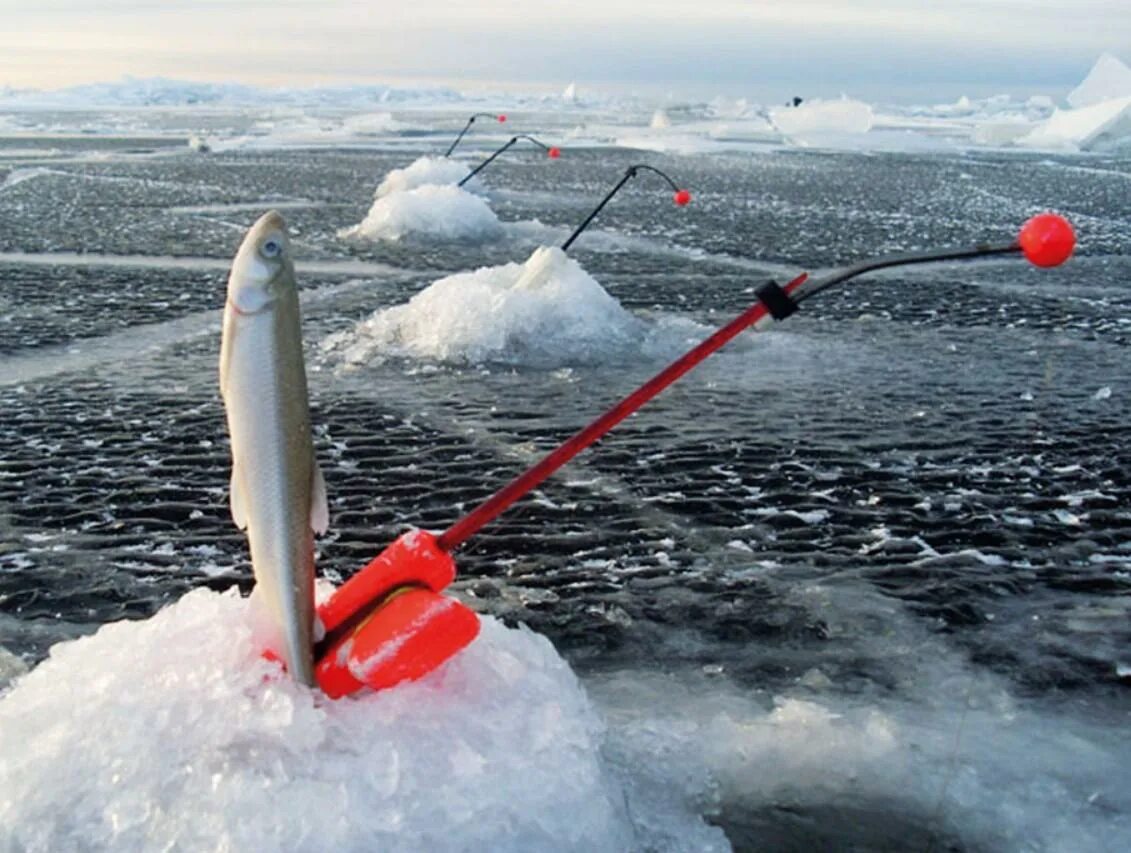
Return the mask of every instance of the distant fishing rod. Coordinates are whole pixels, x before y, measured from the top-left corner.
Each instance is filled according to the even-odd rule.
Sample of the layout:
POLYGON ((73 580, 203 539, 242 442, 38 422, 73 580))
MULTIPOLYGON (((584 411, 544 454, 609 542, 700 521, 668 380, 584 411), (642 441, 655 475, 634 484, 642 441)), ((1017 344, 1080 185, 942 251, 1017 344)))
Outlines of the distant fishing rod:
POLYGON ((458 601, 440 594, 456 575, 452 552, 585 449, 748 328, 760 329, 791 316, 805 299, 871 271, 915 264, 1020 254, 1037 267, 1056 267, 1070 258, 1076 242, 1072 226, 1060 216, 1046 212, 1027 221, 1014 242, 1000 245, 981 244, 970 248, 932 250, 873 259, 833 271, 817 279, 803 272, 782 287, 771 281, 756 289, 756 301, 738 316, 654 376, 466 514, 438 536, 419 529, 402 535, 332 594, 318 609, 318 620, 325 633, 315 650, 317 683, 330 697, 344 696, 366 687, 381 689, 428 674, 469 644, 478 634, 478 616, 458 601))
POLYGON ((494 114, 482 112, 472 114, 469 118, 466 124, 451 144, 444 156, 449 158, 459 143, 478 117, 483 117, 494 119, 500 123, 505 123, 507 118, 506 114, 494 114))
POLYGON ((636 176, 640 170, 650 171, 662 177, 674 190, 673 201, 676 206, 686 206, 691 200, 691 194, 688 190, 680 188, 671 177, 659 169, 646 164, 636 164, 629 167, 620 181, 616 184, 561 246, 562 250, 566 251, 617 193, 626 185, 628 181, 636 176))
POLYGON ((547 156, 551 159, 558 159, 561 155, 560 149, 555 146, 548 146, 539 140, 529 135, 518 135, 513 137, 489 156, 460 181, 456 186, 463 186, 504 152, 513 146, 520 140, 527 140, 539 146, 547 152, 547 156))

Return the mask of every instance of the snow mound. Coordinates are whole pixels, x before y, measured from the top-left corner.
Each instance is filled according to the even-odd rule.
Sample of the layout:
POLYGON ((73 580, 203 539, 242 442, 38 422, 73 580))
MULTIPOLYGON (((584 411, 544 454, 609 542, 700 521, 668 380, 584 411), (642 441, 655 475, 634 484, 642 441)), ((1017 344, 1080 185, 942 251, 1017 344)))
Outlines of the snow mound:
POLYGON ((1109 151, 1131 147, 1131 96, 1105 101, 1077 109, 1055 111, 1052 116, 1017 141, 1018 145, 1031 148, 1079 151, 1109 151))
POLYGON ((484 199, 455 186, 428 184, 406 191, 396 192, 377 198, 362 223, 339 232, 339 237, 397 241, 410 235, 471 242, 495 239, 501 236, 503 229, 497 217, 484 199))
POLYGON ((1104 53, 1099 58, 1083 82, 1067 95, 1066 99, 1071 108, 1079 109, 1110 100, 1131 97, 1131 69, 1119 59, 1110 53, 1104 53))
POLYGON ((644 324, 628 312, 571 258, 557 247, 541 247, 523 264, 514 263, 453 275, 439 280, 401 306, 380 310, 350 331, 331 336, 322 344, 325 351, 338 353, 348 363, 362 363, 381 356, 401 356, 459 364, 494 362, 547 366, 602 361, 640 342, 644 324))
POLYGON ((604 727, 573 673, 544 637, 483 617, 481 637, 448 665, 420 682, 336 702, 278 676, 277 669, 258 655, 248 623, 248 599, 199 589, 147 620, 106 625, 92 636, 54 646, 50 657, 0 697, 0 848, 27 851, 89 850, 146 851, 158 849, 288 851, 622 850, 652 848, 649 826, 667 826, 669 850, 724 849, 725 841, 684 803, 674 820, 670 803, 647 802, 627 791, 601 755, 604 727))
MULTIPOLYGON (((444 157, 424 156, 416 160, 408 167, 391 170, 378 187, 375 196, 379 198, 398 192, 403 192, 427 185, 456 185, 468 175, 469 169, 461 163, 444 157)), ((467 186, 469 190, 474 190, 473 184, 478 186, 478 180, 471 180, 467 186)))

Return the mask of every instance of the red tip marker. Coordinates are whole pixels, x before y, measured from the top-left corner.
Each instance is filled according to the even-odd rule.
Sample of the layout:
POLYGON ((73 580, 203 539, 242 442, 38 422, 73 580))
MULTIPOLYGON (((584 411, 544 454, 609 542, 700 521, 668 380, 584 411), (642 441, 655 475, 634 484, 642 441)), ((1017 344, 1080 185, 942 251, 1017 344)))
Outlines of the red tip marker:
POLYGON ((685 189, 680 189, 674 194, 673 199, 676 206, 685 206, 690 203, 692 197, 690 192, 685 189))
POLYGON ((1026 258, 1033 264, 1039 267, 1055 267, 1065 262, 1071 255, 1074 249, 1076 238, 1071 224, 1064 218, 1051 212, 1035 216, 1027 221, 1021 229, 1018 242, 1026 258))
POLYGON ((548 157, 552 159, 558 159, 561 155, 561 150, 557 147, 552 147, 548 149, 548 157))
POLYGON ((502 123, 506 122, 507 118, 506 114, 501 114, 497 116, 498 122, 502 123))

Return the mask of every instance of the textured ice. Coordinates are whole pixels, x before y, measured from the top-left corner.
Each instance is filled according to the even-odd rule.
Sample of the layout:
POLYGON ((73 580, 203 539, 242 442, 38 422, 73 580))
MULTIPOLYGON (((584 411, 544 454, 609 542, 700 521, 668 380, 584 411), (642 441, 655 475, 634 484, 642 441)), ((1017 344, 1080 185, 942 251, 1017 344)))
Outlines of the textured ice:
MULTIPOLYGON (((382 181, 376 191, 376 197, 380 198, 396 192, 408 191, 426 185, 449 185, 456 184, 468 175, 469 170, 467 166, 459 162, 448 158, 436 156, 422 156, 405 168, 391 170, 382 181)), ((466 184, 468 191, 474 191, 481 186, 476 178, 466 184)))
POLYGON ((396 192, 377 198, 362 223, 340 231, 340 237, 398 241, 408 235, 446 240, 474 242, 496 239, 502 235, 503 229, 497 217, 484 199, 455 186, 423 185, 411 190, 396 192))
POLYGON ((1110 53, 1104 53, 1099 58, 1082 83, 1069 93, 1066 99, 1070 106, 1077 109, 1090 106, 1109 100, 1131 97, 1131 69, 1119 59, 1110 53))
POLYGON ((358 363, 389 355, 464 364, 494 361, 545 366, 602 361, 643 338, 643 323, 628 312, 571 258, 557 247, 539 247, 525 263, 483 268, 442 278, 404 304, 379 311, 349 332, 328 338, 324 346, 349 362, 358 363))
POLYGON ((87 850, 144 851, 163 849, 285 851, 640 850, 639 831, 654 840, 653 827, 665 824, 671 850, 726 849, 721 834, 689 811, 629 794, 601 754, 605 730, 575 676, 546 639, 525 629, 513 630, 484 617, 480 639, 444 668, 420 682, 336 702, 291 682, 258 655, 248 623, 248 600, 198 589, 146 621, 109 623, 93 636, 56 645, 47 659, 0 697, 0 849, 27 851, 87 850))

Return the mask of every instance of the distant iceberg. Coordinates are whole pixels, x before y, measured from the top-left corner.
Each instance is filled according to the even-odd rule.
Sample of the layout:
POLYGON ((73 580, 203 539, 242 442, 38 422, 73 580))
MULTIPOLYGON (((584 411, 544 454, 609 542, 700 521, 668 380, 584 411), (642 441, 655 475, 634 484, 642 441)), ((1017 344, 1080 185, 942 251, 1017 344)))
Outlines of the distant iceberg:
POLYGON ((1107 101, 1131 97, 1131 69, 1118 58, 1109 53, 1104 53, 1099 58, 1083 82, 1067 95, 1066 100, 1072 108, 1079 109, 1107 101))
POLYGON ((1104 101, 1078 109, 1058 110, 1048 119, 1017 141, 1019 145, 1032 148, 1078 151, 1111 151, 1131 147, 1131 96, 1104 101))
POLYGON ((807 137, 866 133, 872 128, 874 118, 872 106, 863 102, 843 97, 837 100, 812 100, 795 107, 779 107, 769 110, 769 117, 774 126, 785 136, 802 140, 807 137))
POLYGON ((1077 151, 1111 151, 1131 148, 1131 69, 1113 55, 1106 53, 1101 55, 1083 82, 1066 97, 1071 109, 1059 109, 1028 133, 1017 140, 1017 144, 1023 147, 1077 151))

